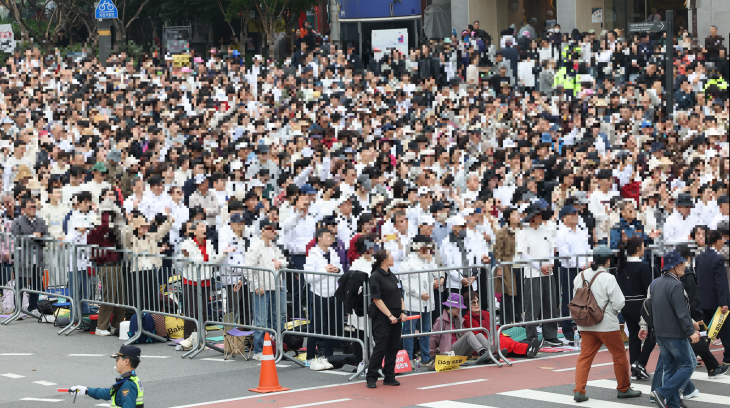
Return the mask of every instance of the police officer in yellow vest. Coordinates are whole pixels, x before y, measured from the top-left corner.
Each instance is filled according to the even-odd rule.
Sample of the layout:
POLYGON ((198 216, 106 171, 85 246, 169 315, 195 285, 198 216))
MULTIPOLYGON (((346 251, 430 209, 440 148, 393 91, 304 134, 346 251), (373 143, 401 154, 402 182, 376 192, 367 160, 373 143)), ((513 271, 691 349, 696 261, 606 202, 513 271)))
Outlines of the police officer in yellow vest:
POLYGON ((137 376, 135 370, 139 364, 141 352, 140 348, 133 346, 128 346, 122 345, 118 353, 110 356, 116 359, 116 370, 122 376, 117 378, 115 384, 110 388, 88 388, 84 386, 76 386, 69 388, 73 392, 88 395, 94 399, 111 401, 110 408, 143 408, 143 388, 141 382, 137 376))

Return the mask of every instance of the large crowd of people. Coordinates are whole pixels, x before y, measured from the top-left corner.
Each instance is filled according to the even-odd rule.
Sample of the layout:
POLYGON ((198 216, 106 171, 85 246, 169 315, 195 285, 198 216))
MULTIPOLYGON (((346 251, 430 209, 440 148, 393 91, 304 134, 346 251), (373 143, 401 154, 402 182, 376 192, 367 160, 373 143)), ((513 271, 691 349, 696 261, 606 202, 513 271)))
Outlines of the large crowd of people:
MULTIPOLYGON (((407 54, 385 49, 364 61, 352 45, 298 43, 300 48, 280 65, 256 55, 248 68, 237 51, 215 51, 191 58, 189 66, 175 67, 171 56, 133 60, 123 54, 113 55, 104 68, 93 58, 62 57, 32 49, 8 58, 0 76, 0 154, 2 166, 2 231, 8 236, 31 235, 80 244, 92 244, 144 253, 273 269, 286 268, 343 274, 351 270, 407 272, 447 267, 462 268, 403 280, 403 307, 389 317, 421 315, 420 331, 448 327, 483 327, 489 269, 474 266, 561 256, 560 262, 495 268, 501 324, 566 315, 575 277, 591 260, 576 257, 604 244, 624 255, 633 278, 619 282, 625 292, 633 376, 642 377, 648 356, 636 341, 639 330, 638 302, 646 297, 646 286, 660 271, 632 264, 653 258, 643 245, 693 242, 702 250, 708 235, 721 242, 719 251, 727 260, 730 166, 727 50, 715 30, 704 47, 685 33, 673 44, 666 44, 663 35, 609 31, 564 34, 556 23, 541 39, 532 29, 506 30, 494 39, 475 23, 458 36, 422 43, 407 54), (664 47, 674 48, 674 83, 666 83, 664 47), (666 93, 674 94, 674 106, 666 106, 666 93)), ((253 278, 227 281, 229 295, 244 289, 255 327, 276 326, 313 310, 318 317, 340 314, 334 284, 320 285, 292 274, 286 282, 293 309, 267 320, 276 302, 274 284, 253 278)), ((478 330, 418 342, 423 364, 437 353, 457 349, 484 354, 484 338, 478 330)), ((211 268, 199 277, 183 275, 183 285, 193 299, 217 273, 211 268)), ((2 239, 2 283, 13 277, 12 240, 2 239)), ((527 343, 510 347, 517 355, 534 355, 538 334, 535 326, 527 326, 527 343)), ((145 257, 138 266, 143 281, 160 272, 164 258, 145 257)), ((96 334, 109 335, 118 327, 120 313, 102 313, 96 334)), ((40 268, 25 268, 20 286, 41 288, 40 268)), ((541 329, 546 344, 559 345, 557 323, 545 323, 541 329)), ((113 255, 82 260, 83 267, 120 262, 113 255)), ((340 331, 344 321, 316 321, 317 330, 340 331)), ((565 337, 572 342, 574 329, 569 320, 561 324, 565 337)), ((724 364, 730 363, 730 340, 724 335, 724 364)), ((348 324, 362 331, 362 321, 352 315, 348 324)), ((193 335, 195 323, 186 321, 185 337, 193 335)), ((415 342, 409 338, 405 346, 413 359, 415 342)), ((29 311, 37 308, 37 295, 30 294, 29 311)), ((324 341, 324 354, 332 354, 332 342, 324 341)), ((696 271, 700 289, 704 288, 702 271, 696 271)), ((404 334, 417 330, 407 322, 404 334)), ((257 338, 256 353, 261 353, 261 336, 257 338)), ((318 351, 309 344, 309 359, 318 351)))

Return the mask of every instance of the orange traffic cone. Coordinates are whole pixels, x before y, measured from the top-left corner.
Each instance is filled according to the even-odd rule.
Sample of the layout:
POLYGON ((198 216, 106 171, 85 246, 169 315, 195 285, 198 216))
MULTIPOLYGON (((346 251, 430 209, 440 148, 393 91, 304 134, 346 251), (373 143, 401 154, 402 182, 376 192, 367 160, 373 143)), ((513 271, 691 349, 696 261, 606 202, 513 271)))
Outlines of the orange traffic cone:
POLYGON ((253 389, 249 389, 249 391, 261 393, 267 393, 290 390, 288 388, 284 388, 279 385, 278 376, 276 370, 274 354, 272 349, 272 345, 269 333, 265 333, 262 360, 260 374, 259 386, 253 389))

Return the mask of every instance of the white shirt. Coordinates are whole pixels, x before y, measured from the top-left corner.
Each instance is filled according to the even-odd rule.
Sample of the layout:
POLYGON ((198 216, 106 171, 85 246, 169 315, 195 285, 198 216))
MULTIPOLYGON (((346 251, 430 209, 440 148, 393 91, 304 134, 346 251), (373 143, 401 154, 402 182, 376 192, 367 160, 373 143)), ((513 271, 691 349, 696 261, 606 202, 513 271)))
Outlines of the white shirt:
POLYGON ((337 238, 343 242, 347 250, 349 250, 350 242, 356 233, 357 229, 357 219, 359 218, 352 215, 348 217, 342 215, 338 215, 337 218, 338 223, 337 226, 337 238))
MULTIPOLYGON (((434 272, 423 272, 419 273, 411 273, 399 276, 403 285, 404 295, 403 299, 404 301, 405 310, 416 312, 430 312, 434 310, 433 285, 434 280, 438 277, 438 273, 434 272), (429 300, 425 301, 420 297, 424 293, 430 294, 429 300)), ((401 272, 431 270, 437 268, 434 258, 429 262, 420 257, 418 253, 411 253, 408 257, 406 261, 402 263, 402 268, 401 272)))
POLYGON ((163 192, 160 196, 156 196, 152 191, 144 194, 142 199, 138 207, 139 211, 151 222, 157 214, 166 214, 165 209, 168 209, 172 207, 173 202, 171 198, 168 194, 163 192))
POLYGON ((698 225, 705 225, 709 226, 720 212, 718 204, 714 201, 710 201, 706 204, 699 200, 698 200, 691 212, 690 216, 693 217, 697 221, 698 225))
POLYGON ((678 211, 675 210, 666 220, 664 227, 664 238, 666 243, 674 243, 685 242, 689 240, 689 236, 693 228, 698 225, 695 219, 691 214, 685 220, 683 217, 678 211))
POLYGON ((570 258, 560 260, 561 266, 565 268, 575 268, 584 269, 587 264, 587 257, 575 257, 575 255, 583 255, 591 253, 591 249, 589 242, 588 229, 577 226, 574 231, 561 223, 558 228, 555 244, 560 257, 569 256, 570 258))
POLYGON ((304 274, 305 279, 314 294, 320 297, 333 297, 338 285, 337 281, 343 273, 343 269, 340 263, 338 254, 334 248, 328 248, 329 257, 329 261, 326 259, 325 254, 319 246, 315 245, 309 251, 304 268, 305 271, 314 271, 324 273, 327 275, 313 274, 304 274), (340 269, 337 273, 326 273, 325 267, 330 264, 340 269))
POLYGON ((596 220, 595 239, 598 240, 608 238, 610 229, 609 220, 609 216, 606 210, 606 206, 612 197, 616 195, 616 193, 612 191, 605 193, 599 190, 592 192, 588 206, 589 212, 590 210, 596 220))
MULTIPOLYGON (((555 250, 555 231, 547 224, 543 223, 536 230, 528 226, 516 231, 516 252, 518 257, 522 260, 550 258, 554 256, 555 250)), ((541 272, 541 266, 550 265, 549 261, 532 262, 524 267, 524 276, 527 278, 535 278, 545 276, 541 272)))
POLYGON ((302 255, 306 253, 306 246, 315 236, 317 223, 321 218, 320 214, 314 206, 310 206, 306 214, 301 214, 297 209, 293 210, 290 216, 285 222, 281 223, 281 227, 283 231, 287 236, 285 244, 291 255, 302 255))
POLYGON ((393 233, 383 237, 386 241, 384 248, 389 251, 394 261, 394 265, 389 269, 393 272, 399 272, 401 263, 405 260, 409 252, 410 239, 407 235, 401 234, 395 229, 393 233))

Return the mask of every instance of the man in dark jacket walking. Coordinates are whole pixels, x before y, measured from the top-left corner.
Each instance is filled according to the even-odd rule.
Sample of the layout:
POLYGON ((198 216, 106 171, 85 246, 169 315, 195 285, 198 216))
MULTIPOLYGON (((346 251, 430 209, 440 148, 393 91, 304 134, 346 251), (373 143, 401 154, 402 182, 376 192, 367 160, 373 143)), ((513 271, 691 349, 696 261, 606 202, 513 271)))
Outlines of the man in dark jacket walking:
MULTIPOLYGON (((49 237, 49 233, 47 225, 44 219, 36 216, 38 205, 36 198, 28 198, 23 200, 22 205, 22 215, 14 220, 11 229, 11 234, 16 238, 21 238, 26 241, 22 243, 28 251, 29 258, 25 258, 18 262, 16 260, 16 272, 20 278, 18 290, 25 288, 32 290, 42 290, 41 279, 41 272, 43 264, 43 242, 37 238, 49 237)), ((37 306, 39 294, 29 293, 29 298, 28 311, 33 312, 37 310, 37 306)))
MULTIPOLYGON (((696 365, 696 358, 691 347, 691 343, 697 343, 700 337, 698 324, 692 320, 688 300, 685 295, 684 286, 680 279, 684 275, 686 260, 676 250, 665 255, 663 268, 664 274, 654 282, 650 288, 650 293, 654 330, 659 347, 664 368, 663 384, 651 392, 659 408, 676 408, 680 406, 679 391, 689 380, 696 365)), ((642 330, 639 337, 643 340, 648 334, 647 330, 642 330)))
MULTIPOLYGON (((706 324, 710 322, 719 307, 723 314, 727 313, 730 300, 728 277, 725 268, 726 259, 719 253, 723 245, 721 232, 712 230, 707 233, 706 239, 707 249, 696 258, 696 270, 698 287, 701 301, 704 320, 706 324)), ((719 333, 719 337, 722 341, 724 348, 723 363, 730 364, 730 325, 724 324, 719 333)))

